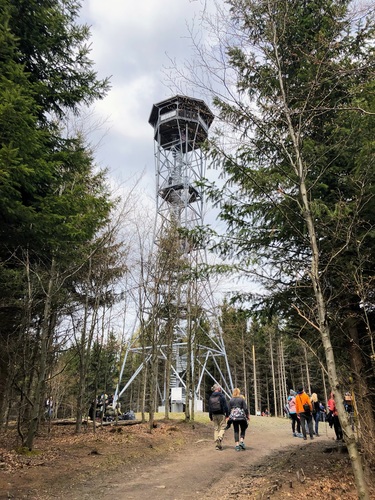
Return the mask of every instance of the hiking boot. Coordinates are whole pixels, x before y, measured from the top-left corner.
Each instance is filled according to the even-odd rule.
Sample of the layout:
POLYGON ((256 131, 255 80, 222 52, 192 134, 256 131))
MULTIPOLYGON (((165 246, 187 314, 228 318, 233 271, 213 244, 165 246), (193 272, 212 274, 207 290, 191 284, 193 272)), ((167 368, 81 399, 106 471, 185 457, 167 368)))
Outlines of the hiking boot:
POLYGON ((235 448, 236 451, 241 451, 241 447, 238 445, 236 445, 235 448))
POLYGON ((313 440, 315 438, 312 436, 310 436, 310 439, 313 440))
POLYGON ((220 438, 219 437, 216 441, 216 449, 221 450, 222 448, 222 442, 221 444, 222 439, 220 438))
POLYGON ((240 444, 239 445, 242 450, 246 450, 246 447, 244 442, 240 442, 240 444))
POLYGON ((303 437, 304 440, 307 440, 307 437, 303 437))

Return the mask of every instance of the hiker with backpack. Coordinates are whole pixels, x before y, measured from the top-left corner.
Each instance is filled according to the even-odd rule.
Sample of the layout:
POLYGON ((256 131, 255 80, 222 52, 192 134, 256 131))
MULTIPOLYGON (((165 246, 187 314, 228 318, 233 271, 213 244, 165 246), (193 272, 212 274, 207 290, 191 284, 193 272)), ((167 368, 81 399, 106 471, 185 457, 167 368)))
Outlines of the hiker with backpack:
POLYGON ((218 451, 222 449, 222 441, 224 436, 227 418, 229 417, 229 412, 227 403, 221 387, 219 384, 215 384, 212 388, 213 392, 210 397, 208 402, 209 418, 213 422, 214 426, 214 433, 215 447, 218 451))
POLYGON ((296 407, 296 394, 297 394, 292 388, 290 391, 290 395, 288 396, 287 403, 290 417, 292 422, 291 421, 292 429, 292 433, 294 437, 298 437, 302 436, 301 431, 300 419, 299 418, 297 414, 296 407))
POLYGON ((307 423, 311 441, 313 438, 313 427, 312 412, 313 408, 309 397, 305 392, 303 387, 299 387, 296 397, 296 412, 300 419, 300 423, 302 430, 303 435, 303 439, 306 440, 307 438, 306 427, 307 423))
POLYGON ((244 441, 246 430, 248 426, 249 417, 249 413, 244 396, 242 396, 239 388, 235 388, 229 403, 230 414, 229 417, 230 421, 232 421, 234 430, 235 450, 238 451, 244 450, 246 449, 244 441))

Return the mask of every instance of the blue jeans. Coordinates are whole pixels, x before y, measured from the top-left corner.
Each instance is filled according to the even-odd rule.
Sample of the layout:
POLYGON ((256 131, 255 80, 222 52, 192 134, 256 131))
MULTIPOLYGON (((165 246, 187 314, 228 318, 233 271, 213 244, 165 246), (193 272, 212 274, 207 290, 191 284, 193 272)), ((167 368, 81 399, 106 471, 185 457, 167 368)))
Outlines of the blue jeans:
POLYGON ((313 416, 313 417, 315 421, 315 434, 318 435, 318 430, 320 419, 320 412, 316 412, 313 416))

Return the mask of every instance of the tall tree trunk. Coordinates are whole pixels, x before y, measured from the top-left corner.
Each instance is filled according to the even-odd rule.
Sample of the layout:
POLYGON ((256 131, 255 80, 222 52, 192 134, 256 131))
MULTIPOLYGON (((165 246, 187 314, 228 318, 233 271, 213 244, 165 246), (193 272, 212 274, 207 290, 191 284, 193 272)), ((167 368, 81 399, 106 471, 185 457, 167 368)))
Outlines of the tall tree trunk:
POLYGON ((150 394, 149 411, 149 430, 151 434, 154 428, 155 418, 155 411, 157 398, 157 394, 158 362, 158 354, 156 350, 151 357, 150 362, 150 375, 151 373, 149 389, 150 394))
MULTIPOLYGON (((274 406, 275 404, 274 412, 275 416, 278 416, 277 394, 276 391, 276 380, 275 376, 274 359, 273 345, 272 336, 272 329, 270 329, 269 334, 270 353, 271 367, 272 376, 273 394, 274 406)), ((268 410, 270 413, 270 408, 268 405, 268 410)), ((269 406, 269 401, 268 404, 269 406)))
MULTIPOLYGON (((87 292, 84 316, 84 322, 82 327, 78 350, 79 358, 79 372, 78 389, 76 415, 76 425, 75 427, 76 433, 80 433, 82 428, 82 422, 86 406, 87 394, 87 377, 88 375, 91 351, 97 319, 101 296, 100 292, 96 294, 92 312, 92 316, 90 325, 88 328, 89 305, 88 303, 89 297, 87 292)), ((104 386, 103 390, 104 394, 106 389, 104 386)), ((104 411, 102 416, 104 418, 104 411)))
POLYGON ((280 416, 283 416, 283 410, 284 403, 282 384, 282 362, 280 346, 280 341, 277 337, 276 348, 277 370, 277 389, 278 395, 278 408, 280 408, 280 416))
POLYGON ((156 319, 155 311, 153 311, 153 317, 151 329, 151 336, 152 340, 150 361, 150 365, 149 394, 149 429, 150 433, 152 433, 154 426, 155 402, 156 398, 157 382, 157 375, 158 369, 157 365, 158 361, 159 338, 158 331, 159 323, 156 319))
POLYGON ((40 419, 40 409, 42 405, 42 399, 44 396, 44 390, 48 365, 48 355, 52 332, 50 330, 50 325, 52 298, 56 276, 56 263, 54 257, 52 259, 50 271, 50 275, 44 306, 43 316, 40 333, 40 345, 38 369, 38 375, 36 380, 33 400, 33 404, 31 412, 31 417, 25 445, 30 450, 32 450, 35 436, 36 434, 40 419))
POLYGON ((170 404, 171 380, 171 372, 173 349, 173 322, 168 322, 166 326, 167 330, 167 356, 165 364, 165 399, 164 403, 165 407, 165 418, 167 419, 169 418, 170 404))
POLYGON ((191 360, 192 352, 192 299, 192 287, 190 286, 188 287, 187 302, 187 355, 186 377, 185 400, 185 420, 188 421, 190 420, 190 405, 191 399, 190 395, 191 391, 191 380, 192 358, 191 360))
POLYGON ((303 347, 304 351, 305 362, 306 380, 307 380, 306 387, 308 394, 311 395, 311 389, 310 376, 309 365, 308 361, 307 350, 306 346, 303 347))
POLYGON ((192 377, 191 381, 192 391, 192 399, 191 416, 191 420, 194 421, 195 419, 195 408, 197 397, 196 389, 197 377, 197 364, 195 361, 197 358, 196 334, 197 322, 197 318, 194 322, 194 327, 192 339, 192 377))
POLYGON ((324 396, 325 408, 328 400, 328 395, 326 385, 326 381, 325 372, 323 368, 324 367, 321 367, 322 379, 324 394, 324 396))
POLYGON ((252 346, 253 370, 253 374, 254 388, 254 397, 255 411, 255 415, 257 415, 258 410, 261 411, 261 410, 258 399, 257 375, 256 362, 255 343, 252 346))
POLYGON ((241 342, 242 352, 242 360, 243 374, 243 378, 244 384, 243 389, 246 400, 248 401, 248 397, 247 376, 246 359, 245 346, 246 348, 244 331, 242 330, 241 342))
POLYGON ((280 358, 282 370, 282 408, 287 400, 288 394, 287 386, 286 367, 284 352, 284 343, 282 337, 280 340, 280 358))
POLYGON ((268 413, 270 416, 270 393, 269 382, 268 375, 266 375, 266 384, 267 406, 268 413))
POLYGON ((299 156, 299 151, 297 147, 297 153, 300 176, 300 190, 304 208, 304 216, 308 230, 312 254, 311 269, 310 273, 316 302, 317 312, 317 322, 325 353, 329 380, 332 388, 335 394, 335 400, 341 425, 351 461, 359 498, 369 500, 370 496, 366 482, 361 456, 358 449, 356 439, 343 404, 344 398, 339 378, 337 373, 335 356, 331 340, 331 331, 327 317, 326 304, 322 290, 319 265, 319 251, 312 214, 310 210, 309 200, 304 178, 302 162, 299 156))
POLYGON ((185 420, 190 422, 191 416, 191 409, 192 397, 191 399, 192 385, 191 383, 192 379, 191 373, 192 367, 192 356, 191 335, 190 331, 188 336, 187 355, 186 378, 185 401, 185 420))
MULTIPOLYGON (((284 84, 284 75, 277 47, 276 43, 274 47, 278 70, 278 79, 281 92, 285 118, 288 124, 289 133, 293 146, 295 157, 292 161, 298 181, 302 205, 301 207, 309 238, 311 253, 311 260, 310 275, 315 299, 317 314, 317 327, 320 334, 325 352, 328 374, 331 386, 335 393, 335 399, 341 424, 351 461, 359 498, 369 500, 369 491, 365 479, 362 461, 356 442, 354 433, 351 428, 343 402, 343 396, 339 379, 337 373, 335 356, 331 340, 331 333, 327 315, 326 303, 322 289, 320 262, 320 255, 315 227, 306 180, 308 173, 301 156, 301 139, 298 134, 298 129, 294 128, 291 112, 288 106, 288 101, 284 84)), ((275 40, 277 35, 275 31, 275 40)))
POLYGON ((357 324, 355 320, 350 318, 348 321, 348 331, 350 335, 350 356, 352 371, 354 378, 354 384, 355 404, 357 412, 360 416, 360 428, 358 430, 361 437, 361 442, 365 451, 365 455, 374 461, 375 455, 375 427, 372 400, 370 396, 366 379, 365 368, 363 364, 362 355, 359 343, 357 324))
POLYGON ((146 363, 145 353, 144 356, 144 367, 142 373, 142 391, 141 412, 141 420, 143 424, 146 421, 145 410, 146 403, 147 385, 149 366, 147 362, 146 363))

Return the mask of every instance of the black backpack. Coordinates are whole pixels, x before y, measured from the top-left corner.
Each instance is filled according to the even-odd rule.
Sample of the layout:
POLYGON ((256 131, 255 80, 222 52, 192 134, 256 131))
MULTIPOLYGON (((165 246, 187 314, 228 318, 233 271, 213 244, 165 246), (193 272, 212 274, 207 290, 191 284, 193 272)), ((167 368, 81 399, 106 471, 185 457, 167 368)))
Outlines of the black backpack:
POLYGON ((209 400, 209 404, 211 413, 217 414, 222 413, 221 396, 218 394, 214 394, 216 395, 212 395, 209 400))

